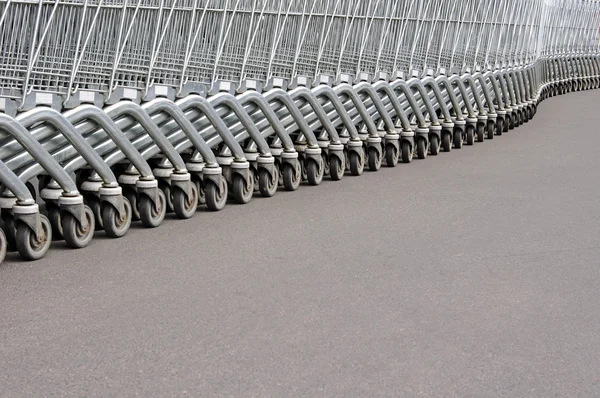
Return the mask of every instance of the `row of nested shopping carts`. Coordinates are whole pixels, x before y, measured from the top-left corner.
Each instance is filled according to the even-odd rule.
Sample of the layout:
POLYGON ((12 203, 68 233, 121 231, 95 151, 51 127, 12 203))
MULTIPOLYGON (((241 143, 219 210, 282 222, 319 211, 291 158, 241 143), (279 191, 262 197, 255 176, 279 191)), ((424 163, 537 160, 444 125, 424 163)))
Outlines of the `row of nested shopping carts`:
POLYGON ((490 139, 524 123, 534 116, 539 102, 549 96, 600 86, 599 40, 600 2, 593 0, 0 0, 0 104, 1 262, 7 247, 29 261, 43 257, 53 240, 63 239, 71 248, 87 247, 97 229, 114 238, 125 236, 133 220, 157 228, 168 211, 183 219, 193 217, 199 205, 217 212, 229 200, 244 205, 256 193, 270 198, 279 189, 296 190, 302 182, 317 186, 325 176, 338 181, 347 173, 357 177, 366 168, 376 172, 384 162, 389 167, 490 139))

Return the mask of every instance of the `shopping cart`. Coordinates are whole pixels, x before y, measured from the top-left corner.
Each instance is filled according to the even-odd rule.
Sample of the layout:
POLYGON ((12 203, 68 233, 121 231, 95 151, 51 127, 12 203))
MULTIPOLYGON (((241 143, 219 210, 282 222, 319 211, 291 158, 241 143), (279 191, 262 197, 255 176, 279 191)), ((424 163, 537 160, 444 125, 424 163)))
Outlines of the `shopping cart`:
POLYGON ((0 0, 0 157, 1 211, 0 258, 8 247, 30 261, 43 257, 53 240, 62 239, 73 248, 87 247, 97 229, 116 239, 125 236, 134 220, 148 227, 159 227, 169 210, 182 219, 192 218, 200 204, 214 211, 223 209, 228 199, 243 205, 257 192, 269 198, 280 189, 296 191, 303 181, 318 186, 326 175, 333 180, 379 170, 384 161, 388 167, 492 139, 534 118, 540 101, 554 95, 600 86, 598 25, 600 3, 588 0, 287 0, 0 0))

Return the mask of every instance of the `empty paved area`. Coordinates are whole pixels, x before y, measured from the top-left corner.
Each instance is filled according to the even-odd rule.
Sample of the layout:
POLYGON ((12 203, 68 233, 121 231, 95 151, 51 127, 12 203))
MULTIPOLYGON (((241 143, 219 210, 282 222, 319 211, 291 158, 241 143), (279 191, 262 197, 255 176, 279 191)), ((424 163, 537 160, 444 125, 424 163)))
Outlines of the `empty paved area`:
POLYGON ((0 396, 7 396, 320 396, 600 396, 600 91, 588 91, 545 100, 535 120, 496 139, 375 173, 301 189, 294 193, 279 192, 273 199, 256 198, 246 206, 230 205, 221 213, 200 212, 190 221, 170 220, 156 230, 136 227, 122 240, 107 240, 101 232, 87 250, 73 251, 56 242, 45 260, 34 263, 19 262, 13 254, 0 267, 0 396))

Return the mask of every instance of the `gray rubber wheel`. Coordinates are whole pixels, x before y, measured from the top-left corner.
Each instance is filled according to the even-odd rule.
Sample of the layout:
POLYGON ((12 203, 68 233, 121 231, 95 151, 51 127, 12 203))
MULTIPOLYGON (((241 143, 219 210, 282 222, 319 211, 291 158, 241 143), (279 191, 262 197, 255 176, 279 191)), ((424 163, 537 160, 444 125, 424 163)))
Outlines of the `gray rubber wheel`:
POLYGON ((342 179, 344 175, 345 169, 345 162, 336 156, 331 156, 329 161, 330 167, 330 175, 333 180, 338 181, 342 179))
POLYGON ((52 228, 52 234, 53 240, 57 241, 63 239, 63 235, 60 214, 60 208, 55 204, 47 201, 46 206, 49 221, 52 228))
POLYGON ((3 231, 3 230, 0 229, 0 264, 2 263, 6 255, 7 251, 7 242, 6 237, 3 231))
POLYGON ((285 163, 283 166, 282 179, 284 188, 288 191, 295 191, 299 188, 301 181, 301 177, 302 172, 300 162, 298 161, 295 167, 288 163, 285 163))
POLYGON ((273 177, 266 169, 260 169, 258 173, 258 180, 259 190, 262 197, 272 197, 276 193, 278 186, 278 174, 276 170, 273 177))
POLYGON ((363 173, 364 169, 364 159, 359 153, 352 151, 349 155, 349 163, 351 175, 355 176, 359 176, 363 173))
POLYGON ((126 235, 131 225, 132 219, 132 206, 127 198, 123 196, 123 201, 125 213, 121 216, 115 207, 108 203, 103 203, 101 211, 102 215, 103 224, 106 235, 112 238, 120 238, 126 235))
POLYGON ((420 160, 426 159, 428 152, 427 145, 427 141, 423 138, 418 138, 417 141, 417 155, 418 159, 422 159, 420 160))
POLYGON ((197 187, 194 183, 190 183, 190 194, 189 198, 182 189, 178 188, 172 188, 173 196, 173 201, 174 211, 176 216, 181 219, 189 219, 193 217, 197 210, 198 204, 198 192, 197 187))
POLYGON ((477 129, 477 142, 484 142, 485 129, 485 124, 481 123, 479 123, 477 129))
POLYGON ((459 149, 461 149, 463 144, 463 140, 462 131, 458 129, 456 130, 455 130, 453 139, 454 143, 454 148, 459 149))
POLYGON ((153 201, 146 195, 140 195, 138 208, 139 206, 140 219, 143 225, 148 228, 155 228, 159 226, 165 218, 167 207, 164 191, 158 190, 158 203, 155 205, 153 201))
POLYGON ((452 134, 449 132, 442 134, 442 147, 444 152, 450 152, 452 149, 452 134))
POLYGON ((164 193, 166 201, 167 207, 167 213, 170 213, 174 211, 174 209, 172 193, 171 185, 167 182, 163 180, 159 180, 159 189, 164 193))
POLYGON ((394 145, 388 144, 386 147, 385 151, 386 155, 386 163, 387 167, 396 167, 397 163, 398 163, 400 154, 399 151, 394 145))
POLYGON ((324 169, 323 174, 326 175, 330 175, 330 164, 328 156, 326 153, 322 152, 321 157, 322 157, 323 169, 324 169))
POLYGON ((308 159, 306 166, 307 180, 310 185, 315 186, 319 185, 322 181, 324 174, 324 167, 319 168, 319 166, 316 161, 312 159, 308 159))
POLYGON ((77 249, 83 248, 89 245, 89 244, 93 238, 95 227, 95 218, 92 210, 86 205, 84 207, 84 215, 87 221, 87 226, 84 228, 76 218, 70 213, 63 211, 61 215, 61 219, 64 239, 68 246, 77 249))
POLYGON ((205 190, 204 183, 200 178, 196 176, 192 176, 192 182, 196 187, 196 189, 198 193, 198 205, 206 205, 206 195, 205 190))
POLYGON ((378 171, 381 167, 382 161, 382 157, 379 151, 375 148, 369 148, 368 151, 368 160, 369 170, 372 171, 378 171))
POLYGON ((475 128, 472 126, 467 126, 466 129, 466 144, 469 145, 473 145, 475 141, 474 132, 475 134, 475 128))
POLYGON ((123 195, 129 202, 131 206, 132 212, 132 221, 138 221, 140 220, 140 216, 138 206, 138 201, 137 192, 132 188, 124 188, 123 191, 123 195))
POLYGON ((405 141, 404 140, 401 144, 402 162, 405 163, 411 163, 413 158, 413 151, 411 146, 409 142, 405 141))
POLYGON ((496 124, 494 122, 490 122, 488 123, 487 124, 487 139, 493 139, 494 137, 496 124))
POLYGON ((22 222, 18 223, 16 231, 16 242, 17 250, 22 258, 29 261, 33 261, 41 259, 47 252, 50 246, 52 239, 52 227, 47 217, 43 215, 40 215, 40 220, 42 228, 42 233, 39 239, 36 236, 33 230, 26 224, 22 222))
POLYGON ((10 213, 6 212, 3 212, 1 217, 2 223, 2 228, 4 231, 7 243, 7 252, 13 252, 17 251, 16 243, 15 238, 16 240, 16 228, 14 216, 10 213))
POLYGON ((95 230, 103 230, 103 224, 101 206, 100 200, 96 195, 91 194, 85 196, 85 203, 92 211, 94 215, 95 219, 95 230))
POLYGON ((204 183, 205 189, 204 187, 207 208, 212 211, 220 211, 225 207, 228 195, 228 187, 225 180, 222 176, 220 179, 220 184, 218 185, 211 180, 205 180, 204 183))
POLYGON ((247 185, 243 177, 239 175, 234 175, 233 179, 232 190, 232 194, 235 202, 239 204, 247 204, 252 198, 254 187, 253 177, 251 176, 250 180, 251 180, 250 186, 247 185))
POLYGON ((432 156, 435 156, 439 154, 440 148, 440 142, 438 136, 434 134, 432 134, 430 141, 430 152, 432 156))

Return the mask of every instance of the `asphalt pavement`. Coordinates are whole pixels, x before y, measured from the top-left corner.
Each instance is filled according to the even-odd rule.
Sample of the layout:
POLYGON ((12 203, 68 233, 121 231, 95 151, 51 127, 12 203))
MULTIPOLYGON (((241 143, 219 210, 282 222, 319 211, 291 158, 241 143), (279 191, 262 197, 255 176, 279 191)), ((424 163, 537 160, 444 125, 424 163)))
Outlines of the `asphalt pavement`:
POLYGON ((33 263, 20 262, 12 253, 0 267, 0 397, 215 396, 434 396, 439 397, 600 396, 600 90, 565 95, 543 102, 534 121, 490 141, 357 177, 346 176, 340 183, 327 180, 319 187, 302 186, 296 193, 279 192, 271 199, 254 198, 248 206, 229 205, 220 213, 199 212, 192 220, 182 221, 170 217, 159 229, 149 230, 136 225, 123 240, 109 240, 100 231, 89 248, 75 252, 57 241, 44 260, 33 263))

